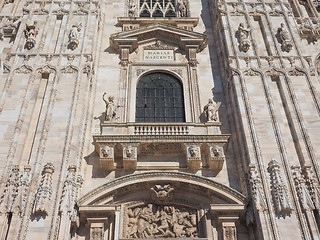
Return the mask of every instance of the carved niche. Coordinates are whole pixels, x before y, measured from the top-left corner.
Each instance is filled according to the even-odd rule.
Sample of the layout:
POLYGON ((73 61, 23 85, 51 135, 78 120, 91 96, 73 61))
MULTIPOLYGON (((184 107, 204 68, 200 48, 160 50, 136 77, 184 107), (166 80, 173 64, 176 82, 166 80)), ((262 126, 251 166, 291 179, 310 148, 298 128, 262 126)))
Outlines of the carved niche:
POLYGON ((124 218, 124 229, 123 233, 125 238, 190 238, 199 236, 199 221, 197 211, 194 209, 176 205, 166 205, 149 204, 145 205, 125 209, 124 218))

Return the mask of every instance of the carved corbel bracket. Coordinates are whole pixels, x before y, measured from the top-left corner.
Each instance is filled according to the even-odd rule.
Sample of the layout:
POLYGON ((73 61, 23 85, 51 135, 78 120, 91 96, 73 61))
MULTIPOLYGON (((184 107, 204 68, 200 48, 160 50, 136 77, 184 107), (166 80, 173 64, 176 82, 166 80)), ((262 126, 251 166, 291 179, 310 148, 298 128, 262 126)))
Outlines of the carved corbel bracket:
POLYGON ((138 149, 139 143, 124 143, 120 145, 124 146, 123 147, 123 168, 128 171, 132 171, 136 170, 137 166, 137 161, 138 149))
POLYGON ((99 155, 99 159, 100 167, 104 169, 112 171, 113 169, 114 171, 114 148, 115 144, 111 143, 108 143, 104 145, 98 145, 98 147, 97 151, 99 155))
POLYGON ((185 144, 186 150, 186 157, 187 165, 188 169, 195 170, 195 171, 200 169, 201 161, 201 152, 200 148, 201 144, 185 144))
POLYGON ((225 143, 209 143, 209 160, 208 165, 209 163, 209 168, 213 170, 218 172, 222 170, 223 164, 225 160, 225 156, 223 146, 224 148, 225 143))

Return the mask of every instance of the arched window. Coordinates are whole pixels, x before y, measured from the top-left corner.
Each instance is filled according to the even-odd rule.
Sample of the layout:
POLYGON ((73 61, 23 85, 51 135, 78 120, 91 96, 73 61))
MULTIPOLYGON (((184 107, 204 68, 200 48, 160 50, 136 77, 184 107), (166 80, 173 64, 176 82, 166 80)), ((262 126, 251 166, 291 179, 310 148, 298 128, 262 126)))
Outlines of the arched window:
POLYGON ((171 75, 166 73, 159 72, 153 73, 143 76, 139 81, 137 85, 136 106, 136 122, 184 122, 185 120, 184 104, 183 93, 183 88, 181 83, 178 79, 171 75))

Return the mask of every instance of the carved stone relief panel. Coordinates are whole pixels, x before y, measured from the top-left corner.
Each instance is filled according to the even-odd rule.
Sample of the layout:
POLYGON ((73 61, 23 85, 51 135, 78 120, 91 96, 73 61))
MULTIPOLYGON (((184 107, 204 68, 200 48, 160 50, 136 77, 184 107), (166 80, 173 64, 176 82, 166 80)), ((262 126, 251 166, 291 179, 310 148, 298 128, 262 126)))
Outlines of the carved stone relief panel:
POLYGON ((201 157, 200 144, 185 144, 187 153, 186 154, 187 165, 189 169, 196 170, 200 169, 201 159, 201 157))
POLYGON ((114 168, 114 144, 107 144, 109 145, 100 146, 100 151, 99 149, 100 157, 100 167, 107 170, 113 170, 114 168))
POLYGON ((125 209, 124 214, 123 237, 132 238, 174 238, 178 237, 183 238, 199 237, 199 221, 197 211, 186 207, 175 205, 166 205, 148 204, 146 205, 133 207, 125 209))

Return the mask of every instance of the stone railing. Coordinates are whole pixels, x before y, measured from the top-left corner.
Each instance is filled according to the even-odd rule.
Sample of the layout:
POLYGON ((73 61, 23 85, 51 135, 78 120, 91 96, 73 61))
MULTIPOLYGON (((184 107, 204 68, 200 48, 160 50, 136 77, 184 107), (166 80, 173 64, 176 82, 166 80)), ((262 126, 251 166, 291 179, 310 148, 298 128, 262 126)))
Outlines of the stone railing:
POLYGON ((189 134, 189 130, 188 126, 170 125, 163 125, 165 126, 157 125, 137 125, 139 126, 134 126, 134 134, 137 135, 185 135, 189 134))

